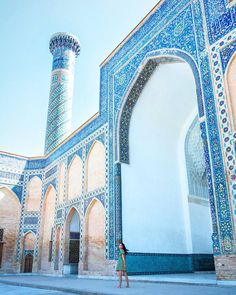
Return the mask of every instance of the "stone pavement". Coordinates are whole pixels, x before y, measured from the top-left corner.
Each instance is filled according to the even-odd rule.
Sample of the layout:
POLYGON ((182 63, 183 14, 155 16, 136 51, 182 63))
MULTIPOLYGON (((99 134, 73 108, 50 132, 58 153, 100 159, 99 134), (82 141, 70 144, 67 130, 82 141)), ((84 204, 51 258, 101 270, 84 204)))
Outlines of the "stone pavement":
POLYGON ((207 285, 196 284, 168 283, 164 282, 160 283, 134 281, 131 276, 130 288, 126 288, 124 287, 120 289, 117 288, 117 281, 113 280, 80 278, 74 277, 43 276, 38 275, 0 275, 0 294, 4 294, 25 295, 29 294, 34 295, 48 294, 59 295, 71 293, 85 295, 129 295, 197 295, 201 294, 208 295, 236 295, 236 286, 225 286, 213 284, 207 285), (9 293, 5 292, 8 286, 10 289, 9 293), (15 291, 11 294, 11 288, 15 288, 15 291), (33 293, 32 288, 36 288, 33 293), (59 291, 61 292, 54 292, 59 291))
POLYGON ((43 289, 38 289, 26 287, 15 286, 9 285, 5 285, 0 283, 0 294, 9 295, 28 295, 26 294, 35 295, 71 295, 71 293, 67 293, 63 292, 43 289))

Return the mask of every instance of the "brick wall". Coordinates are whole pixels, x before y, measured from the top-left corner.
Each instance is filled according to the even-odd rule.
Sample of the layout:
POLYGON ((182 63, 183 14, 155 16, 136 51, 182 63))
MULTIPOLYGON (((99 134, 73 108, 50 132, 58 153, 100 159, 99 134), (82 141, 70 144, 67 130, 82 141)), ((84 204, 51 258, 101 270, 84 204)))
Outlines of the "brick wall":
POLYGON ((15 262, 16 254, 16 246, 19 228, 20 220, 20 212, 21 208, 20 203, 18 199, 13 192, 10 191, 3 187, 0 191, 0 228, 4 229, 3 240, 3 244, 2 261, 1 265, 0 272, 5 273, 9 273, 16 272, 16 260, 15 262))
POLYGON ((214 257, 215 261, 216 273, 218 281, 219 280, 236 280, 236 255, 221 255, 223 256, 218 256, 214 257))

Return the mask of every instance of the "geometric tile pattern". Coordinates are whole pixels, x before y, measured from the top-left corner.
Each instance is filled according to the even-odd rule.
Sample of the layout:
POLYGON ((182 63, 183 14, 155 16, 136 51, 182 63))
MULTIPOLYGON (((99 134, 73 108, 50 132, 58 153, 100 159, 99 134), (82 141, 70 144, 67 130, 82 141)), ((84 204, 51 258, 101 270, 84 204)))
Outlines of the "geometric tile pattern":
POLYGON ((203 142, 200 131, 200 125, 197 118, 195 118, 190 126, 185 139, 185 154, 188 182, 189 194, 193 196, 197 196, 208 199, 209 198, 208 193, 207 181, 206 172, 206 168, 203 142))

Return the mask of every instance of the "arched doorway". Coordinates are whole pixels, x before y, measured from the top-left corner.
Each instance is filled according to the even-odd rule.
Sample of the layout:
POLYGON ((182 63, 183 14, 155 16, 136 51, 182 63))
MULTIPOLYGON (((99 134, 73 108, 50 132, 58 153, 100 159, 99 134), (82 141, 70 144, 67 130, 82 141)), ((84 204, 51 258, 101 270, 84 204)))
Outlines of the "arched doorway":
MULTIPOLYGON (((186 272, 193 271, 196 264, 202 259, 206 264, 205 255, 203 260, 202 254, 207 254, 212 263, 212 250, 206 253, 198 252, 193 252, 192 228, 190 222, 190 215, 193 211, 189 210, 188 195, 185 189, 187 182, 185 161, 180 161, 184 152, 184 145, 181 141, 183 129, 190 116, 197 112, 197 106, 196 86, 192 71, 188 64, 177 58, 159 59, 150 72, 147 67, 153 66, 153 61, 146 64, 147 77, 141 77, 147 81, 141 93, 130 91, 130 96, 124 104, 120 114, 118 135, 119 158, 128 164, 121 164, 122 190, 122 220, 123 238, 129 249, 133 252, 129 257, 131 272, 186 272), (142 260, 142 269, 138 266, 142 260)), ((209 232, 208 241, 210 240, 211 232, 209 232)), ((209 222, 211 218, 206 218, 209 222)))
POLYGON ((78 267, 80 255, 80 218, 78 213, 76 209, 72 208, 67 218, 65 228, 65 238, 64 259, 64 273, 67 274, 77 274, 78 272, 78 267))
POLYGON ((84 269, 86 271, 91 271, 96 272, 105 270, 105 215, 105 211, 103 206, 99 200, 94 199, 88 208, 86 214, 85 234, 84 269))
POLYGON ((31 273, 33 270, 34 249, 35 247, 35 234, 31 232, 28 232, 24 237, 23 244, 22 267, 22 271, 26 273, 31 273))
POLYGON ((16 251, 20 219, 21 206, 18 197, 9 189, 5 187, 0 187, 0 273, 12 273, 16 272, 16 251))

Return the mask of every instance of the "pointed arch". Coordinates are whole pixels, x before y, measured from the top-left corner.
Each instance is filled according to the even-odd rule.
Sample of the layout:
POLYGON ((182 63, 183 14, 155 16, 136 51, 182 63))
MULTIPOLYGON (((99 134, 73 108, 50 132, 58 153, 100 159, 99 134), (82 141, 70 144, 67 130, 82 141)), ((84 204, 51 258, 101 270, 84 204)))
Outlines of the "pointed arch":
POLYGON ((69 167, 68 168, 68 199, 70 200, 75 198, 82 194, 82 187, 83 163, 81 159, 78 155, 75 155, 70 163, 69 167))
POLYGON ((55 208, 56 195, 56 191, 53 185, 51 183, 48 187, 44 197, 42 209, 41 222, 41 238, 42 236, 41 243, 41 271, 45 272, 49 271, 51 267, 52 255, 53 231, 54 222, 55 208))
POLYGON ((85 219, 90 209, 96 201, 98 202, 104 207, 103 203, 96 197, 93 197, 92 199, 87 206, 85 210, 85 219))
POLYGON ((34 270, 33 269, 34 253, 35 243, 36 238, 34 233, 31 231, 27 231, 29 232, 26 232, 23 238, 23 245, 22 264, 22 271, 25 273, 30 273, 34 270))
POLYGON ((98 199, 94 198, 91 202, 87 209, 85 219, 85 244, 84 267, 85 270, 94 271, 99 271, 104 270, 105 264, 105 210, 102 204, 98 199))
POLYGON ((71 219, 72 216, 76 211, 80 219, 81 217, 81 215, 78 209, 74 206, 72 206, 68 212, 66 216, 66 222, 71 219))
POLYGON ((29 232, 25 233, 23 240, 23 248, 25 252, 25 250, 30 251, 34 251, 35 243, 35 238, 36 238, 34 233, 31 231, 27 231, 29 232))
POLYGON ((230 116, 230 120, 232 129, 235 131, 236 127, 236 84, 235 80, 236 74, 236 53, 234 53, 229 62, 226 71, 226 76, 225 74, 226 84, 226 89, 227 99, 230 116))
POLYGON ((183 51, 178 49, 165 49, 164 52, 160 49, 148 53, 140 63, 139 67, 136 72, 136 73, 130 82, 128 86, 121 102, 120 103, 120 107, 115 119, 116 128, 115 133, 115 156, 117 162, 129 164, 129 131, 131 116, 136 103, 141 93, 152 74, 157 67, 160 63, 173 62, 183 62, 187 63, 190 67, 192 71, 194 78, 196 86, 196 91, 198 106, 197 104, 199 117, 203 117, 204 113, 203 100, 202 95, 200 77, 199 70, 195 61, 190 55, 183 51))
POLYGON ((1 185, 0 190, 0 227, 2 234, 2 242, 0 252, 1 250, 1 260, 0 262, 1 266, 1 270, 5 273, 12 272, 16 272, 16 259, 15 261, 17 243, 19 228, 20 221, 21 205, 19 200, 15 193, 7 187, 1 185))
MULTIPOLYGON (((13 201, 14 198, 16 202, 19 203, 20 207, 21 206, 20 201, 18 197, 14 191, 13 193, 13 189, 12 191, 9 187, 3 185, 1 186, 0 187, 0 193, 1 191, 6 193, 8 196, 9 197, 11 197, 13 201)), ((0 195, 0 201, 2 196, 3 198, 3 194, 0 195)))
POLYGON ((99 141, 95 140, 90 149, 88 154, 87 161, 87 190, 88 192, 102 187, 105 186, 106 177, 106 157, 105 146, 99 141))
POLYGON ((122 223, 123 236, 129 248, 133 248, 135 252, 146 252, 173 253, 186 253, 190 251, 190 234, 188 237, 189 226, 186 222, 185 212, 188 208, 187 195, 183 196, 181 176, 179 172, 179 139, 184 125, 190 114, 197 109, 196 84, 190 65, 175 56, 164 56, 148 60, 142 66, 137 78, 127 92, 127 97, 120 103, 120 114, 118 111, 117 134, 119 141, 118 148, 120 148, 119 160, 123 163, 121 167, 122 223), (141 236, 147 235, 153 242, 146 245, 141 236), (175 243, 168 243, 170 234, 175 243), (158 231, 158 238, 154 235, 158 231), (171 175, 171 185, 169 185, 171 175), (151 204, 147 209, 147 204, 151 204))
POLYGON ((40 209, 40 202, 42 190, 42 180, 37 176, 33 176, 35 177, 31 178, 27 185, 27 194, 25 204, 25 210, 28 211, 39 211, 40 209))

